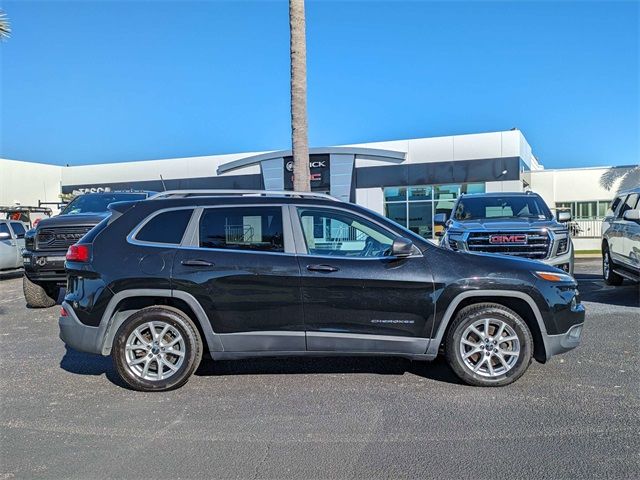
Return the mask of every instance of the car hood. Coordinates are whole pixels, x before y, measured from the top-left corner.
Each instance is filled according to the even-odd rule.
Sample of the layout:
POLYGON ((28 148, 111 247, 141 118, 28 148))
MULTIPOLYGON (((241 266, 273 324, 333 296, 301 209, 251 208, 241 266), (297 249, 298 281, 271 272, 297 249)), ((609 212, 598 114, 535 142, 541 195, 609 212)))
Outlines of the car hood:
POLYGON ((533 229, 566 227, 553 220, 530 218, 521 218, 493 219, 478 219, 463 221, 453 220, 449 228, 459 230, 490 231, 533 229))
POLYGON ((61 215, 41 220, 37 227, 38 229, 45 228, 51 228, 69 226, 92 226, 96 225, 105 218, 109 216, 111 212, 103 212, 99 213, 77 214, 61 215))

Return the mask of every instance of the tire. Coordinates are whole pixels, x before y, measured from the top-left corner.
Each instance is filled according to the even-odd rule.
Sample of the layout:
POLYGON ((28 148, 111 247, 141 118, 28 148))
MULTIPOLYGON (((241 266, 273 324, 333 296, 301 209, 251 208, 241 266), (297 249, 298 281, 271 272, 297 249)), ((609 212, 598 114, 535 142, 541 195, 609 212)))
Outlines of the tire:
POLYGON ((112 356, 116 370, 121 379, 132 389, 140 391, 165 391, 175 389, 184 385, 199 365, 203 352, 203 343, 198 330, 190 318, 179 310, 171 307, 155 306, 143 309, 130 316, 119 328, 114 338, 112 356), (152 325, 155 333, 152 339, 150 325, 152 325), (170 351, 177 351, 172 355, 170 351), (141 339, 145 340, 144 345, 141 339), (176 340, 179 336, 181 340, 176 340), (173 341, 174 346, 170 346, 173 341))
POLYGON ((608 246, 606 244, 603 248, 603 277, 604 281, 607 285, 616 286, 620 286, 623 282, 623 277, 617 274, 613 270, 613 264, 608 246))
POLYGON ((447 360, 452 369, 461 380, 469 385, 485 387, 504 386, 514 382, 523 375, 531 363, 533 348, 533 338, 525 321, 512 310, 499 304, 481 303, 465 307, 458 313, 449 329, 446 339, 445 350, 447 360), (502 327, 501 338, 508 338, 508 341, 491 341, 502 327), (486 321, 489 322, 489 337, 484 337, 486 321), (465 360, 463 356, 476 351, 465 360), (473 365, 480 366, 475 372, 473 365), (474 327, 481 335, 474 333, 474 327), (462 342, 463 336, 467 343, 462 342))
POLYGON ((55 306, 60 292, 60 287, 54 284, 50 284, 44 283, 42 284, 31 281, 25 274, 23 277, 23 293, 28 307, 33 308, 45 308, 55 306))

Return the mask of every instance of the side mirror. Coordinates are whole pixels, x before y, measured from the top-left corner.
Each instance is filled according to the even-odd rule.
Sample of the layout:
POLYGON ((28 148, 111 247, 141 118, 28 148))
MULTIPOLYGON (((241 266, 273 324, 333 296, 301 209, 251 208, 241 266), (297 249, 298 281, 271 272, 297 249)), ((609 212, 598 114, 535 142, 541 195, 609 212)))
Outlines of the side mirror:
POLYGON ((413 252, 413 242, 407 238, 401 237, 395 238, 391 247, 391 256, 401 258, 410 256, 413 252))
POLYGON ((557 216, 559 222, 567 222, 571 221, 572 217, 570 212, 562 211, 563 212, 559 212, 557 216))
POLYGON ((0 241, 7 240, 11 239, 11 235, 9 233, 5 232, 0 232, 0 241))
POLYGON ((632 209, 634 210, 628 210, 623 214, 623 218, 626 220, 633 221, 637 222, 640 221, 640 210, 636 209, 632 209))
POLYGON ((445 226, 446 223, 448 219, 447 220, 447 215, 444 213, 439 213, 435 215, 434 215, 433 219, 435 225, 445 226))

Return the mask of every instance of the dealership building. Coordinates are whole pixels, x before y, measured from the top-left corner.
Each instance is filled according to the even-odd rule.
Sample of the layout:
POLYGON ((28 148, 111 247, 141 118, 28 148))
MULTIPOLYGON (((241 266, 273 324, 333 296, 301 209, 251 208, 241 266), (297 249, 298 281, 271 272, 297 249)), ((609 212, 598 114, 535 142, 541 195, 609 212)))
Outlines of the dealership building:
MULTIPOLYGON (((434 238, 433 215, 450 211, 456 198, 462 194, 532 190, 540 194, 552 209, 559 208, 571 210, 579 228, 574 237, 576 249, 599 249, 600 222, 620 183, 614 180, 608 189, 603 186, 605 178, 614 179, 631 170, 631 166, 545 170, 520 130, 369 143, 310 149, 311 186, 313 191, 328 193, 342 200, 357 203, 387 216, 425 237, 434 238)), ((109 189, 113 190, 234 189, 286 190, 292 189, 292 151, 281 151, 244 153, 65 167, 12 160, 0 159, 0 205, 36 205, 40 202, 55 202, 64 194, 109 189)))

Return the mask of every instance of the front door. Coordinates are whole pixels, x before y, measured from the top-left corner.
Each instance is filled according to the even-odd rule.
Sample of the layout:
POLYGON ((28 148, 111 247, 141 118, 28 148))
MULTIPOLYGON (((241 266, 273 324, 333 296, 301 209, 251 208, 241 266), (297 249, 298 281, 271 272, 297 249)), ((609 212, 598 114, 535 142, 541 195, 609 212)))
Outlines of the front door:
POLYGON ((23 265, 22 255, 22 251, 25 247, 25 236, 26 230, 24 226, 21 222, 15 221, 11 221, 10 225, 13 231, 17 246, 16 253, 16 268, 23 265))
POLYGON ((389 257, 390 246, 397 235, 375 221, 338 208, 312 207, 298 207, 293 217, 294 227, 303 241, 302 252, 299 256, 308 351, 362 351, 396 353, 425 353, 433 319, 433 281, 425 260, 417 249, 415 256, 399 259, 389 257))
POLYGON ((0 233, 9 238, 0 238, 0 269, 12 269, 17 267, 16 260, 16 251, 19 250, 16 245, 16 240, 7 222, 0 222, 0 233))
POLYGON ((199 301, 208 316, 215 334, 219 335, 225 352, 244 351, 305 351, 305 343, 299 269, 290 235, 284 231, 282 206, 263 206, 221 207, 203 208, 198 222, 197 245, 179 249, 175 257, 172 278, 173 288, 189 292, 199 301))

